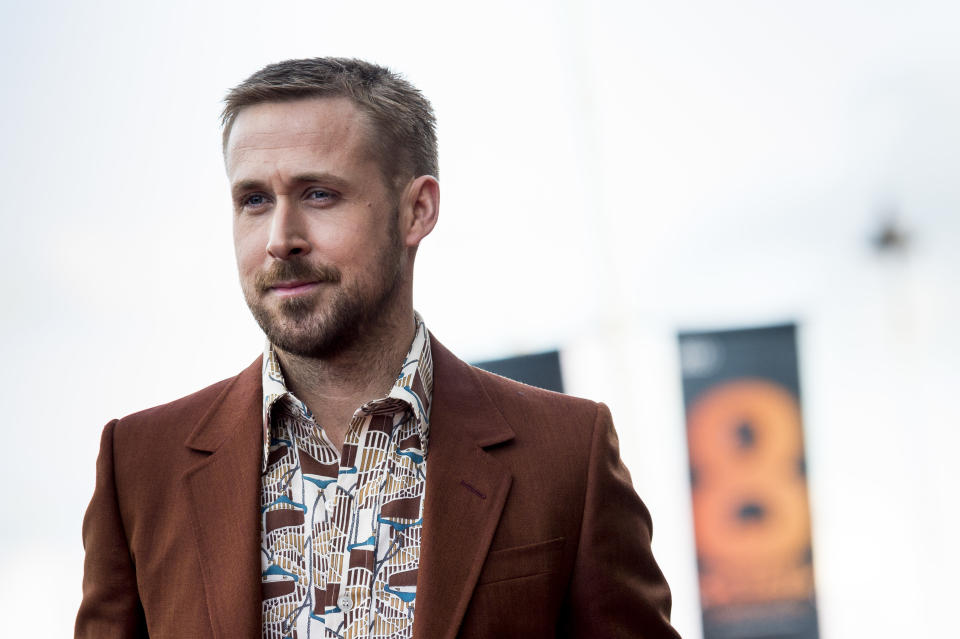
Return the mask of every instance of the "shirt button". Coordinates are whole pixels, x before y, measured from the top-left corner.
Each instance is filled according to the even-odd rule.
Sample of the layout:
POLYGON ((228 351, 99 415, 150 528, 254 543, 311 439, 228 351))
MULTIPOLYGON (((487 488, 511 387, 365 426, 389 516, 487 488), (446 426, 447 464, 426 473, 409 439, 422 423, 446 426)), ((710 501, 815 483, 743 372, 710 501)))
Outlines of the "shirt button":
POLYGON ((346 592, 339 597, 337 602, 340 609, 344 612, 348 612, 353 608, 353 603, 351 597, 346 592))

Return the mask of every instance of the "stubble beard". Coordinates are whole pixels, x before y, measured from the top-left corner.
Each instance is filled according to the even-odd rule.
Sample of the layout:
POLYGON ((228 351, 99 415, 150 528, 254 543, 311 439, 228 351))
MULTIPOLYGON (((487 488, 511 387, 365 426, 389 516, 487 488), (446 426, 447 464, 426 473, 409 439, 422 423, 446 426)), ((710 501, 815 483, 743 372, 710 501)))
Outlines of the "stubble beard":
POLYGON ((377 265, 376 290, 364 292, 358 282, 344 289, 340 271, 332 266, 310 264, 304 261, 294 260, 275 263, 269 270, 257 274, 252 291, 244 290, 246 301, 254 317, 269 340, 276 347, 295 356, 314 359, 329 359, 351 349, 374 330, 378 324, 389 319, 390 311, 400 288, 402 271, 401 258, 403 249, 396 222, 394 217, 388 244, 381 253, 377 265), (321 281, 321 288, 332 286, 331 296, 322 309, 316 295, 311 295, 279 300, 275 310, 268 309, 264 301, 268 288, 275 282, 284 280, 321 281))

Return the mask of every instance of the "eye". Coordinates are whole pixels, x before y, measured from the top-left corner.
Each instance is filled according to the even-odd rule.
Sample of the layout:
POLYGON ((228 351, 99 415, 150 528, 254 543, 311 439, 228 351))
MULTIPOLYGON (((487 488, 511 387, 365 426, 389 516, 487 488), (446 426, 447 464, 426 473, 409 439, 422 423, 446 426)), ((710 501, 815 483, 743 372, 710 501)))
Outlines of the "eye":
POLYGON ((242 198, 240 203, 242 208, 258 208, 267 204, 267 199, 265 195, 261 193, 252 193, 242 198))
POLYGON ((305 196, 306 200, 312 203, 321 203, 325 204, 334 201, 337 197, 335 193, 324 189, 310 189, 305 196))

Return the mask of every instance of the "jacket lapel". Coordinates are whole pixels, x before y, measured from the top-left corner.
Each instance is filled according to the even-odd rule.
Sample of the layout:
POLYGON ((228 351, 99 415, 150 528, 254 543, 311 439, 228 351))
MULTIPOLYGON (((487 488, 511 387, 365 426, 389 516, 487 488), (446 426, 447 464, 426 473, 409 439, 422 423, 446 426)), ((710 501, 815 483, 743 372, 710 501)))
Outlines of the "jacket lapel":
POLYGON ((414 637, 418 639, 449 639, 455 636, 464 615, 496 529, 512 480, 510 472, 482 448, 506 442, 513 437, 513 432, 482 387, 475 372, 431 337, 431 349, 434 362, 434 397, 430 417, 430 432, 424 503, 424 524, 418 577, 414 637))
POLYGON ((186 440, 186 445, 192 449, 211 453, 183 474, 199 556, 199 566, 214 636, 220 638, 260 637, 261 621, 259 499, 262 449, 261 384, 261 361, 259 358, 230 383, 186 440))

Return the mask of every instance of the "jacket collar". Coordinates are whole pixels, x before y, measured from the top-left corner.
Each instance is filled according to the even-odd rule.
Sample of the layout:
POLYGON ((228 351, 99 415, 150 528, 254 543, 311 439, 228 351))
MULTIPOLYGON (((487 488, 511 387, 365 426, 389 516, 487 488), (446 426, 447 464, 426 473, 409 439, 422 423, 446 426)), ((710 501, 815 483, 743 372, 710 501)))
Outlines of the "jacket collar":
POLYGON ((254 416, 259 414, 262 394, 261 383, 262 355, 228 383, 228 384, 197 423, 185 442, 186 446, 197 451, 215 452, 226 442, 248 426, 252 409, 254 416))

